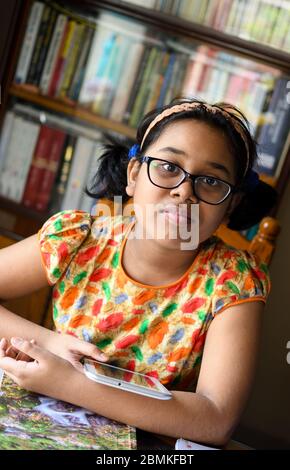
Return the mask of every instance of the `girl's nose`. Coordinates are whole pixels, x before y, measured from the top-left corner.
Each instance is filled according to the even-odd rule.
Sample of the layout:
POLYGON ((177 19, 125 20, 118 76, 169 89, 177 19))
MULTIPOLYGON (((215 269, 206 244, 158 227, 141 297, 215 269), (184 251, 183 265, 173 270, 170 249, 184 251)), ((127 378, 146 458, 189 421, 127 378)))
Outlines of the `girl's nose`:
POLYGON ((186 180, 176 188, 171 189, 170 193, 171 197, 178 198, 179 198, 179 203, 184 203, 189 200, 193 203, 198 203, 199 201, 197 197, 195 195, 193 191, 193 188, 191 180, 187 179, 189 180, 186 180))

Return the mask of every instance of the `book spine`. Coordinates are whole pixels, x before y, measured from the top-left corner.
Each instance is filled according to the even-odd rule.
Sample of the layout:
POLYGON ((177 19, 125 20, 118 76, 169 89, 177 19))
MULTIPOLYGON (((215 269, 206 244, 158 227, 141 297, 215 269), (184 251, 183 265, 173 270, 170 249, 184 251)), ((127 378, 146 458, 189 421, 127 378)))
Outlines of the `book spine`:
POLYGON ((62 39, 67 21, 66 15, 58 15, 53 35, 48 52, 43 70, 40 81, 40 88, 43 94, 48 94, 49 85, 53 72, 61 45, 62 39))
POLYGON ((105 65, 104 62, 105 57, 108 55, 108 43, 110 46, 110 31, 103 24, 99 24, 93 38, 85 71, 82 86, 79 95, 79 102, 85 105, 91 105, 94 100, 95 94, 98 87, 99 81, 99 76, 101 72, 105 65))
POLYGON ((275 174, 275 171, 282 153, 284 144, 289 131, 290 113, 290 104, 287 99, 288 88, 287 90, 288 77, 282 77, 278 82, 274 91, 272 99, 267 113, 271 118, 270 122, 262 127, 258 140, 259 148, 258 170, 272 176, 275 174))
POLYGON ((98 113, 100 112, 100 108, 103 95, 106 90, 106 86, 108 86, 109 77, 108 76, 112 67, 114 66, 119 47, 118 44, 119 39, 117 34, 112 31, 107 41, 103 45, 103 49, 98 66, 97 72, 95 78, 95 91, 91 107, 93 112, 98 113))
POLYGON ((51 192, 56 176, 60 162, 61 157, 66 135, 63 131, 57 130, 55 129, 52 136, 51 147, 46 163, 41 183, 36 200, 35 206, 38 211, 45 211, 48 206, 51 194, 51 192))
POLYGON ((35 79, 37 66, 41 52, 41 50, 49 20, 51 9, 49 6, 45 5, 44 8, 38 32, 36 39, 31 61, 28 72, 27 78, 26 82, 34 85, 36 81, 35 79))
POLYGON ((289 130, 287 139, 284 145, 283 152, 282 150, 281 156, 278 163, 275 172, 275 176, 274 174, 275 179, 278 179, 282 170, 288 153, 290 145, 290 132, 289 130))
MULTIPOLYGON (((100 138, 93 147, 89 164, 89 169, 88 176, 86 179, 84 186, 89 188, 89 191, 91 188, 91 184, 94 178, 97 173, 100 161, 100 157, 103 153, 103 142, 100 134, 100 138)), ((97 200, 87 195, 84 191, 80 201, 79 206, 81 210, 91 213, 93 206, 97 200)))
POLYGON ((77 27, 78 26, 76 21, 70 19, 69 23, 69 27, 60 59, 60 67, 56 89, 55 96, 60 96, 60 92, 63 82, 65 75, 66 66, 67 66, 70 54, 74 44, 74 38, 76 33, 77 27))
POLYGON ((71 170, 69 177, 65 194, 62 203, 61 210, 74 209, 78 209, 79 205, 83 192, 83 187, 86 180, 86 176, 88 173, 88 168, 91 155, 94 144, 94 142, 90 140, 83 137, 78 137, 74 154, 71 170))
POLYGON ((111 108, 110 119, 118 121, 122 121, 134 83, 140 63, 141 59, 144 49, 144 44, 140 43, 135 43, 131 45, 128 60, 124 69, 122 73, 117 92, 115 95, 111 108))
POLYGON ((141 85, 137 95, 130 119, 130 125, 134 128, 137 124, 143 107, 146 102, 150 89, 150 79, 151 73, 154 68, 154 65, 157 59, 158 55, 158 51, 157 47, 153 47, 150 52, 141 85))
POLYGON ((19 132, 11 148, 11 151, 8 156, 8 192, 7 197, 16 202, 20 202, 21 200, 24 188, 37 139, 40 126, 38 124, 21 119, 17 121, 16 132, 19 132))
POLYGON ((0 147, 0 174, 2 169, 4 167, 7 156, 7 151, 11 137, 14 121, 15 114, 11 111, 7 111, 5 115, 4 121, 1 134, 0 147))
POLYGON ((168 62, 167 66, 163 79, 157 103, 157 108, 162 107, 165 103, 165 97, 166 95, 171 82, 172 82, 174 66, 176 58, 176 54, 174 53, 170 53, 168 58, 168 62))
POLYGON ((101 106, 100 110, 102 115, 107 116, 109 114, 115 94, 118 92, 118 86, 120 78, 124 72, 124 70, 126 67, 126 62, 129 57, 130 44, 130 40, 123 35, 119 35, 118 48, 116 51, 116 59, 112 62, 111 67, 108 74, 108 86, 103 94, 102 99, 101 106))
POLYGON ((52 9, 49 16, 46 29, 39 56, 36 67, 35 72, 34 85, 39 86, 40 81, 42 73, 44 67, 50 44, 54 30, 55 25, 57 16, 57 12, 53 9, 52 9))
POLYGON ((65 97, 68 95, 68 91, 75 71, 77 61, 83 41, 84 34, 85 30, 85 26, 82 24, 76 24, 76 26, 72 37, 70 46, 64 70, 63 79, 60 87, 59 94, 60 97, 65 97))
POLYGON ((69 98, 74 101, 78 101, 79 94, 81 89, 88 60, 90 50, 94 34, 94 28, 86 26, 86 29, 84 35, 84 41, 82 45, 81 52, 77 63, 76 68, 68 93, 69 98))
POLYGON ((142 81, 143 74, 147 64, 148 59, 151 49, 151 47, 147 45, 144 50, 141 58, 139 67, 135 81, 131 92, 129 98, 127 106, 124 114, 123 121, 127 123, 129 122, 132 111, 138 91, 142 81))
POLYGON ((31 208, 35 207, 35 202, 37 198, 38 194, 39 188, 41 184, 49 151, 52 141, 53 132, 51 128, 50 128, 43 124, 40 129, 39 135, 34 152, 33 157, 29 171, 28 176, 24 190, 22 200, 23 205, 27 207, 31 208))
POLYGON ((50 201, 49 206, 49 212, 53 214, 61 210, 61 206, 65 193, 70 172, 73 159, 74 150, 76 142, 76 137, 72 135, 68 134, 66 138, 60 164, 59 169, 56 176, 55 182, 50 201))
POLYGON ((151 88, 146 104, 144 108, 143 115, 155 108, 157 104, 160 94, 166 71, 168 66, 169 60, 169 53, 165 51, 160 51, 158 59, 155 64, 155 66, 152 75, 154 79, 151 84, 151 88))
POLYGON ((25 83, 26 81, 28 71, 36 39, 42 16, 44 7, 44 4, 39 2, 34 2, 31 9, 25 33, 21 50, 14 79, 17 84, 25 83))
POLYGON ((54 97, 56 93, 57 89, 58 82, 59 82, 62 70, 63 64, 63 55, 64 49, 67 39, 69 32, 71 26, 69 21, 67 21, 64 30, 62 38, 61 43, 55 63, 55 64, 49 84, 48 88, 48 92, 47 94, 52 97, 54 97))

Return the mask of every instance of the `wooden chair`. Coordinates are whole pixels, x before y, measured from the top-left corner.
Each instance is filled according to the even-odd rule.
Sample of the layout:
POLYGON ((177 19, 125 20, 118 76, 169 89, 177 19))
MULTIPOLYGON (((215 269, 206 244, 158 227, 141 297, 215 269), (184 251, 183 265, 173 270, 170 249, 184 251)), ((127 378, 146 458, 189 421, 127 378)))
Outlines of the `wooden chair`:
POLYGON ((237 248, 242 249, 254 254, 260 261, 268 265, 269 265, 275 248, 276 241, 280 231, 280 227, 278 222, 275 218, 269 217, 264 217, 260 223, 258 232, 252 240, 248 241, 237 232, 231 230, 224 226, 221 226, 217 231, 217 235, 225 242, 237 248))

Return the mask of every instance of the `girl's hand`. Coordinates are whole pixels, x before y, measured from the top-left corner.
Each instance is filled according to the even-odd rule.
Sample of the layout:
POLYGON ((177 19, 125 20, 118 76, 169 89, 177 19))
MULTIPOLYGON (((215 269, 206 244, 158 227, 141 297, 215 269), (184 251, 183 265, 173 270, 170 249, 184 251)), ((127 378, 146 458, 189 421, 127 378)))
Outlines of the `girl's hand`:
POLYGON ((19 353, 20 352, 31 359, 29 362, 16 359, 10 356, 3 355, 3 349, 1 349, 0 360, 0 368, 3 369, 8 376, 21 387, 42 394, 51 396, 55 398, 64 399, 65 395, 65 384, 72 384, 72 377, 78 373, 73 366, 69 362, 30 342, 19 338, 11 338, 12 347, 19 353))
POLYGON ((104 354, 94 345, 88 342, 79 339, 73 336, 66 334, 59 334, 55 333, 55 338, 54 336, 53 342, 48 345, 48 349, 55 354, 70 362, 74 367, 80 371, 82 371, 82 366, 80 361, 83 357, 87 357, 103 362, 107 361, 108 357, 104 354))
MULTIPOLYGON (((2 338, 0 342, 0 357, 10 357, 17 360, 27 361, 27 362, 32 360, 33 359, 26 354, 13 347, 6 338, 2 338)), ((35 344, 35 340, 31 340, 30 342, 31 344, 35 344)))

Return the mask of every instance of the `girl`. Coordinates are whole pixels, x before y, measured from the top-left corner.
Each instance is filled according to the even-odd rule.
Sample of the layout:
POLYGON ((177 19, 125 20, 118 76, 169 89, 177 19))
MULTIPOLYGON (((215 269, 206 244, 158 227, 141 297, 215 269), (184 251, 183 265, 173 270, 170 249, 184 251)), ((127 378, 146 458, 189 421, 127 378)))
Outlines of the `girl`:
POLYGON ((67 334, 59 335, 17 317, 3 308, 0 332, 2 336, 0 366, 22 387, 79 405, 105 416, 151 432, 219 445, 226 444, 238 422, 247 400, 253 379, 260 335, 263 306, 269 291, 269 279, 265 265, 259 266, 253 256, 226 245, 213 234, 222 222, 237 231, 250 226, 264 216, 274 201, 273 191, 252 170, 256 155, 256 146, 249 132, 246 118, 235 107, 222 103, 211 105, 195 100, 176 100, 167 106, 149 113, 138 128, 137 143, 129 150, 122 145, 109 145, 102 157, 93 193, 96 198, 122 195, 124 202, 133 197, 135 217, 116 216, 94 217, 82 211, 63 211, 49 218, 38 234, 2 251, 0 260, 1 278, 0 297, 5 299, 33 291, 47 284, 53 285, 53 312, 57 331, 67 334), (101 350, 110 363, 155 377, 173 391, 173 399, 163 402, 97 384, 84 377, 78 360, 85 355, 100 359, 101 350), (180 229, 171 237, 172 228, 187 228, 187 234, 197 234, 192 208, 199 208, 199 242, 182 250, 180 229), (15 260, 9 272, 5 270, 11 259, 15 260), (12 338, 10 347, 7 339, 21 334, 22 338, 12 338), (160 237, 160 220, 164 229, 160 237))

